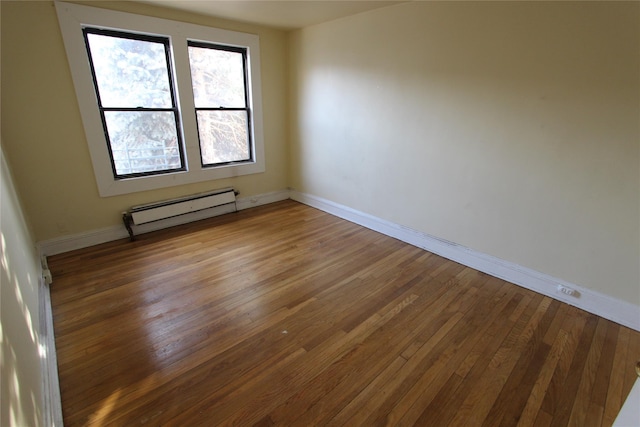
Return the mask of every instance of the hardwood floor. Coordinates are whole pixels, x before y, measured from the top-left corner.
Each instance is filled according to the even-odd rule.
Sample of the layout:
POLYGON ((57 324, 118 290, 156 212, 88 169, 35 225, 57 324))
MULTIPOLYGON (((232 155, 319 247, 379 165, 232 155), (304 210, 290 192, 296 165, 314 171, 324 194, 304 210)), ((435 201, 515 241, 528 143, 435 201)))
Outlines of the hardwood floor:
POLYGON ((230 425, 342 426, 409 425, 438 426, 610 426, 635 380, 634 362, 640 357, 640 333, 295 202, 287 201, 141 236, 133 243, 123 240, 48 258, 54 280, 51 291, 65 426, 123 426, 146 425, 205 426, 230 425))

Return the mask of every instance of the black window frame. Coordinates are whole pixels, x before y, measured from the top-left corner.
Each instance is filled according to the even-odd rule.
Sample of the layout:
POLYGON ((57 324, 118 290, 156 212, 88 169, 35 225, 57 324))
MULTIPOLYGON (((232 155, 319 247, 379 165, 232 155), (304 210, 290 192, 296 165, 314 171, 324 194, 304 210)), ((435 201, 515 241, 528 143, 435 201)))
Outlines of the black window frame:
POLYGON ((183 172, 187 170, 187 165, 184 150, 183 136, 180 113, 178 106, 174 81, 175 77, 171 59, 171 42, 169 37, 165 37, 89 26, 84 26, 82 30, 97 102, 98 109, 100 114, 113 174, 115 180, 183 172), (163 44, 168 76, 168 81, 172 107, 168 108, 133 107, 103 107, 88 37, 89 34, 94 34, 136 40, 153 42, 163 44), (117 172, 105 115, 108 111, 141 112, 172 112, 175 120, 178 151, 180 160, 180 168, 176 168, 124 174, 118 174, 117 172))
POLYGON ((198 144, 201 168, 210 168, 248 163, 255 161, 255 155, 253 145, 252 120, 252 115, 250 106, 249 81, 247 62, 248 49, 246 47, 232 46, 215 43, 187 40, 187 48, 192 47, 211 49, 240 53, 242 58, 244 93, 245 108, 218 106, 220 107, 196 107, 194 104, 194 112, 198 138, 198 144), (247 140, 249 156, 248 159, 214 163, 204 163, 200 138, 200 130, 197 115, 197 111, 245 111, 247 115, 247 140))

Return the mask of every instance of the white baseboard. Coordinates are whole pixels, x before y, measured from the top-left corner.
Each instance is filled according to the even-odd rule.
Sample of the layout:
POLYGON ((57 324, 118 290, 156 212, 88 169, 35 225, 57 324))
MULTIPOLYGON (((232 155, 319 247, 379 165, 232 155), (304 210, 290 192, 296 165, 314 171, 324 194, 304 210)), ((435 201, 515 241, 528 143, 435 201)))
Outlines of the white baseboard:
POLYGON ((41 367, 42 377, 41 381, 43 404, 43 425, 49 427, 54 427, 63 426, 63 420, 57 363, 52 311, 49 287, 43 275, 41 275, 39 287, 39 303, 40 335, 41 367))
POLYGON ((640 426, 640 412, 638 408, 640 404, 640 379, 636 379, 634 384, 621 409, 614 422, 613 427, 621 427, 640 426))
POLYGON ((236 203, 238 210, 244 210, 250 208, 268 204, 289 199, 290 197, 290 193, 288 189, 284 189, 278 191, 252 196, 242 198, 238 198, 236 203))
MULTIPOLYGON (((236 208, 242 210, 288 199, 290 194, 287 189, 238 199, 235 206, 232 204, 224 205, 145 224, 133 227, 136 235, 142 234, 166 228, 233 212, 236 208)), ((100 244, 129 237, 124 225, 119 225, 42 241, 37 244, 39 252, 42 256, 50 256, 100 244)))
POLYGON ((416 230, 393 223, 322 198, 292 190, 290 194, 291 199, 316 208, 349 221, 421 248, 459 263, 571 305, 633 329, 640 332, 640 306, 585 288, 508 261, 503 260, 427 234, 416 230), (568 296, 558 291, 559 286, 576 290, 575 296, 568 296))
POLYGON ((128 234, 123 224, 121 227, 115 226, 99 229, 81 233, 59 237, 38 242, 37 245, 39 253, 44 256, 50 256, 103 243, 128 237, 128 234))

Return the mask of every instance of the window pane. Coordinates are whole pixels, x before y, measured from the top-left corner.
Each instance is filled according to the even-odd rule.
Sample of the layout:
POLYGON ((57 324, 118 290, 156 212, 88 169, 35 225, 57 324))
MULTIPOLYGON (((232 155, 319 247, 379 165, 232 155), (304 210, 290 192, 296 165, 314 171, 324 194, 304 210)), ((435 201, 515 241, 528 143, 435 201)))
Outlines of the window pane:
POLYGON ((177 169, 182 168, 179 150, 175 117, 173 112, 138 112, 108 111, 104 113, 108 131, 117 175, 177 169))
POLYGON ((87 34, 102 106, 106 108, 134 108, 138 107, 155 108, 171 108, 172 104, 165 51, 165 46, 161 43, 88 33, 87 34))
POLYGON ((196 108, 216 108, 220 107, 235 108, 245 108, 245 85, 242 53, 201 47, 189 46, 189 54, 195 104, 196 108))
POLYGON ((250 160, 247 115, 247 111, 197 111, 197 118, 202 160, 203 165, 208 165, 227 162, 250 160))

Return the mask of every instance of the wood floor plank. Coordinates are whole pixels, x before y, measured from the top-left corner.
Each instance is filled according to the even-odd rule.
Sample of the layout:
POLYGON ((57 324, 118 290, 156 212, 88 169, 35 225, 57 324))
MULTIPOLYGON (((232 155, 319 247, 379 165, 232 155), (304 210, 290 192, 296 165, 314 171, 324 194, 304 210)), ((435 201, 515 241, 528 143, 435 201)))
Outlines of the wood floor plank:
POLYGON ((580 338, 586 324, 588 316, 584 313, 572 307, 565 307, 565 315, 560 331, 565 331, 567 334, 567 343, 564 351, 561 355, 542 403, 541 411, 553 417, 557 409, 557 407, 564 397, 564 387, 566 379, 580 341, 580 338))
POLYGON ((51 294, 64 420, 66 426, 157 425, 169 426, 254 425, 262 426, 489 425, 522 426, 611 425, 635 380, 634 363, 640 356, 640 333, 296 202, 285 201, 139 236, 135 242, 123 240, 49 257, 48 262, 54 278, 51 294))
POLYGON ((593 402, 590 403, 587 413, 585 417, 585 422, 584 426, 586 427, 597 426, 602 426, 603 411, 604 411, 603 407, 598 405, 593 402))
POLYGON ((568 340, 568 334, 564 331, 560 330, 557 335, 556 339, 553 343, 549 353, 549 357, 545 359, 545 362, 530 393, 526 404, 520 415, 517 426, 519 427, 530 426, 534 426, 539 415, 543 399, 559 360, 568 340))
POLYGON ((624 376, 623 396, 626 397, 637 380, 637 375, 632 374, 635 370, 636 364, 640 359, 640 336, 635 331, 631 331, 628 352, 626 360, 626 366, 624 376))
MULTIPOLYGON (((396 406, 389 416, 389 420, 394 423, 396 418, 400 425, 411 425, 421 422, 418 420, 433 417, 429 412, 425 413, 423 408, 428 408, 441 390, 448 382, 452 375, 455 375, 455 368, 463 362, 470 350, 474 348, 480 338, 492 323, 492 317, 487 318, 487 313, 480 310, 468 312, 463 320, 465 324, 478 331, 477 335, 466 335, 452 342, 441 354, 436 363, 427 369, 410 390, 396 406)), ((481 303, 479 306, 485 305, 481 303)))
MULTIPOLYGON (((407 317, 419 318, 420 313, 410 314, 410 309, 403 307, 403 311, 382 328, 376 330, 365 340, 344 357, 336 361, 324 371, 309 382, 302 393, 295 394, 282 405, 274 410, 269 417, 276 422, 289 425, 295 423, 311 425, 325 424, 327 420, 334 417, 348 401, 354 398, 368 383, 381 374, 387 365, 398 356, 394 353, 385 351, 389 348, 402 347, 404 342, 411 340, 415 330, 420 323, 407 319, 407 317), (399 329, 396 325, 400 324, 408 326, 403 330, 399 329), (344 369, 345 364, 353 365, 351 369, 344 369)), ((398 297, 412 304, 417 298, 416 294, 398 297)), ((410 287, 407 292, 414 292, 410 287)))
MULTIPOLYGON (((358 420, 358 424, 365 425, 376 425, 386 423, 391 410, 399 399, 407 393, 409 388, 413 386, 419 374, 432 364, 435 357, 438 353, 437 349, 441 341, 454 338, 451 332, 464 316, 460 313, 450 314, 441 310, 436 317, 433 312, 424 319, 427 327, 417 338, 415 342, 419 345, 416 351, 412 351, 410 356, 406 358, 407 363, 403 365, 394 378, 378 390, 363 410, 358 410, 353 417, 353 421, 358 420)), ((450 290, 440 306, 445 306, 446 302, 457 296, 458 292, 450 290)), ((351 425, 350 421, 347 425, 351 425)))
POLYGON ((470 391, 451 423, 459 425, 466 423, 470 425, 482 425, 485 419, 516 363, 517 357, 526 345, 538 324, 542 319, 550 303, 549 299, 535 298, 507 336, 498 350, 494 353, 486 370, 487 380, 479 384, 470 391))
MULTIPOLYGON (((407 361, 398 374, 384 389, 380 390, 379 394, 384 394, 384 398, 375 409, 371 411, 363 425, 393 424, 394 411, 399 414, 398 408, 408 408, 413 403, 410 399, 415 398, 414 390, 418 381, 427 379, 429 374, 438 370, 438 359, 449 357, 444 351, 464 338, 445 329, 427 338, 419 338, 418 342, 424 343, 407 361), (408 406, 402 402, 409 402, 408 406)), ((508 289, 498 287, 492 301, 498 307, 505 308, 512 296, 508 289)), ((434 325, 446 321, 445 327, 454 320, 458 322, 461 318, 461 312, 447 320, 448 315, 437 320, 430 320, 429 323, 434 325)), ((489 328, 494 324, 490 320, 486 322, 489 328)), ((501 312, 496 311, 492 314, 499 316, 501 312)), ((491 295, 485 295, 485 298, 491 299, 491 295)), ((466 326, 467 322, 463 322, 460 326, 466 326)))
POLYGON ((545 411, 541 410, 538 414, 534 427, 546 427, 550 426, 552 421, 553 417, 545 411))
POLYGON ((585 424, 585 420, 590 402, 598 366, 601 358, 606 335, 607 325, 606 321, 599 319, 593 339, 586 360, 582 377, 578 387, 569 419, 568 426, 581 426, 585 424))
MULTIPOLYGON (((455 393, 447 398, 445 403, 441 404, 434 401, 430 404, 434 409, 427 408, 420 419, 428 418, 433 421, 434 425, 448 425, 456 414, 471 390, 485 380, 486 369, 493 356, 515 324, 513 317, 509 316, 510 322, 504 322, 502 317, 498 316, 490 327, 484 339, 477 342, 455 373, 464 379, 463 383, 456 389, 455 393)), ((509 303, 518 311, 520 295, 516 295, 509 303)), ((502 312, 507 314, 511 309, 508 304, 502 312)))
POLYGON ((617 409, 623 404, 623 385, 625 376, 624 374, 626 366, 625 361, 627 357, 627 351, 629 343, 629 339, 631 332, 629 328, 619 327, 619 333, 617 338, 611 374, 609 380, 609 384, 606 389, 607 393, 603 417, 603 425, 612 425, 617 415, 617 409))
POLYGON ((544 342, 544 337, 556 315, 560 303, 552 300, 542 319, 536 328, 522 353, 518 359, 511 374, 503 387, 490 412, 485 420, 483 425, 496 425, 500 419, 500 426, 512 426, 518 423, 526 404, 527 398, 541 374, 545 361, 549 356, 551 346, 544 342))
POLYGON ((598 319, 596 316, 589 315, 587 320, 575 353, 560 394, 558 397, 558 402, 553 417, 552 426, 564 426, 568 425, 574 404, 575 404, 579 386, 582 383, 584 370, 596 330, 598 319))
POLYGON ((593 389, 591 396, 591 406, 599 407, 600 417, 602 417, 606 401, 610 379, 612 372, 616 346, 620 328, 619 325, 607 321, 607 331, 603 345, 602 352, 594 380, 593 389))

